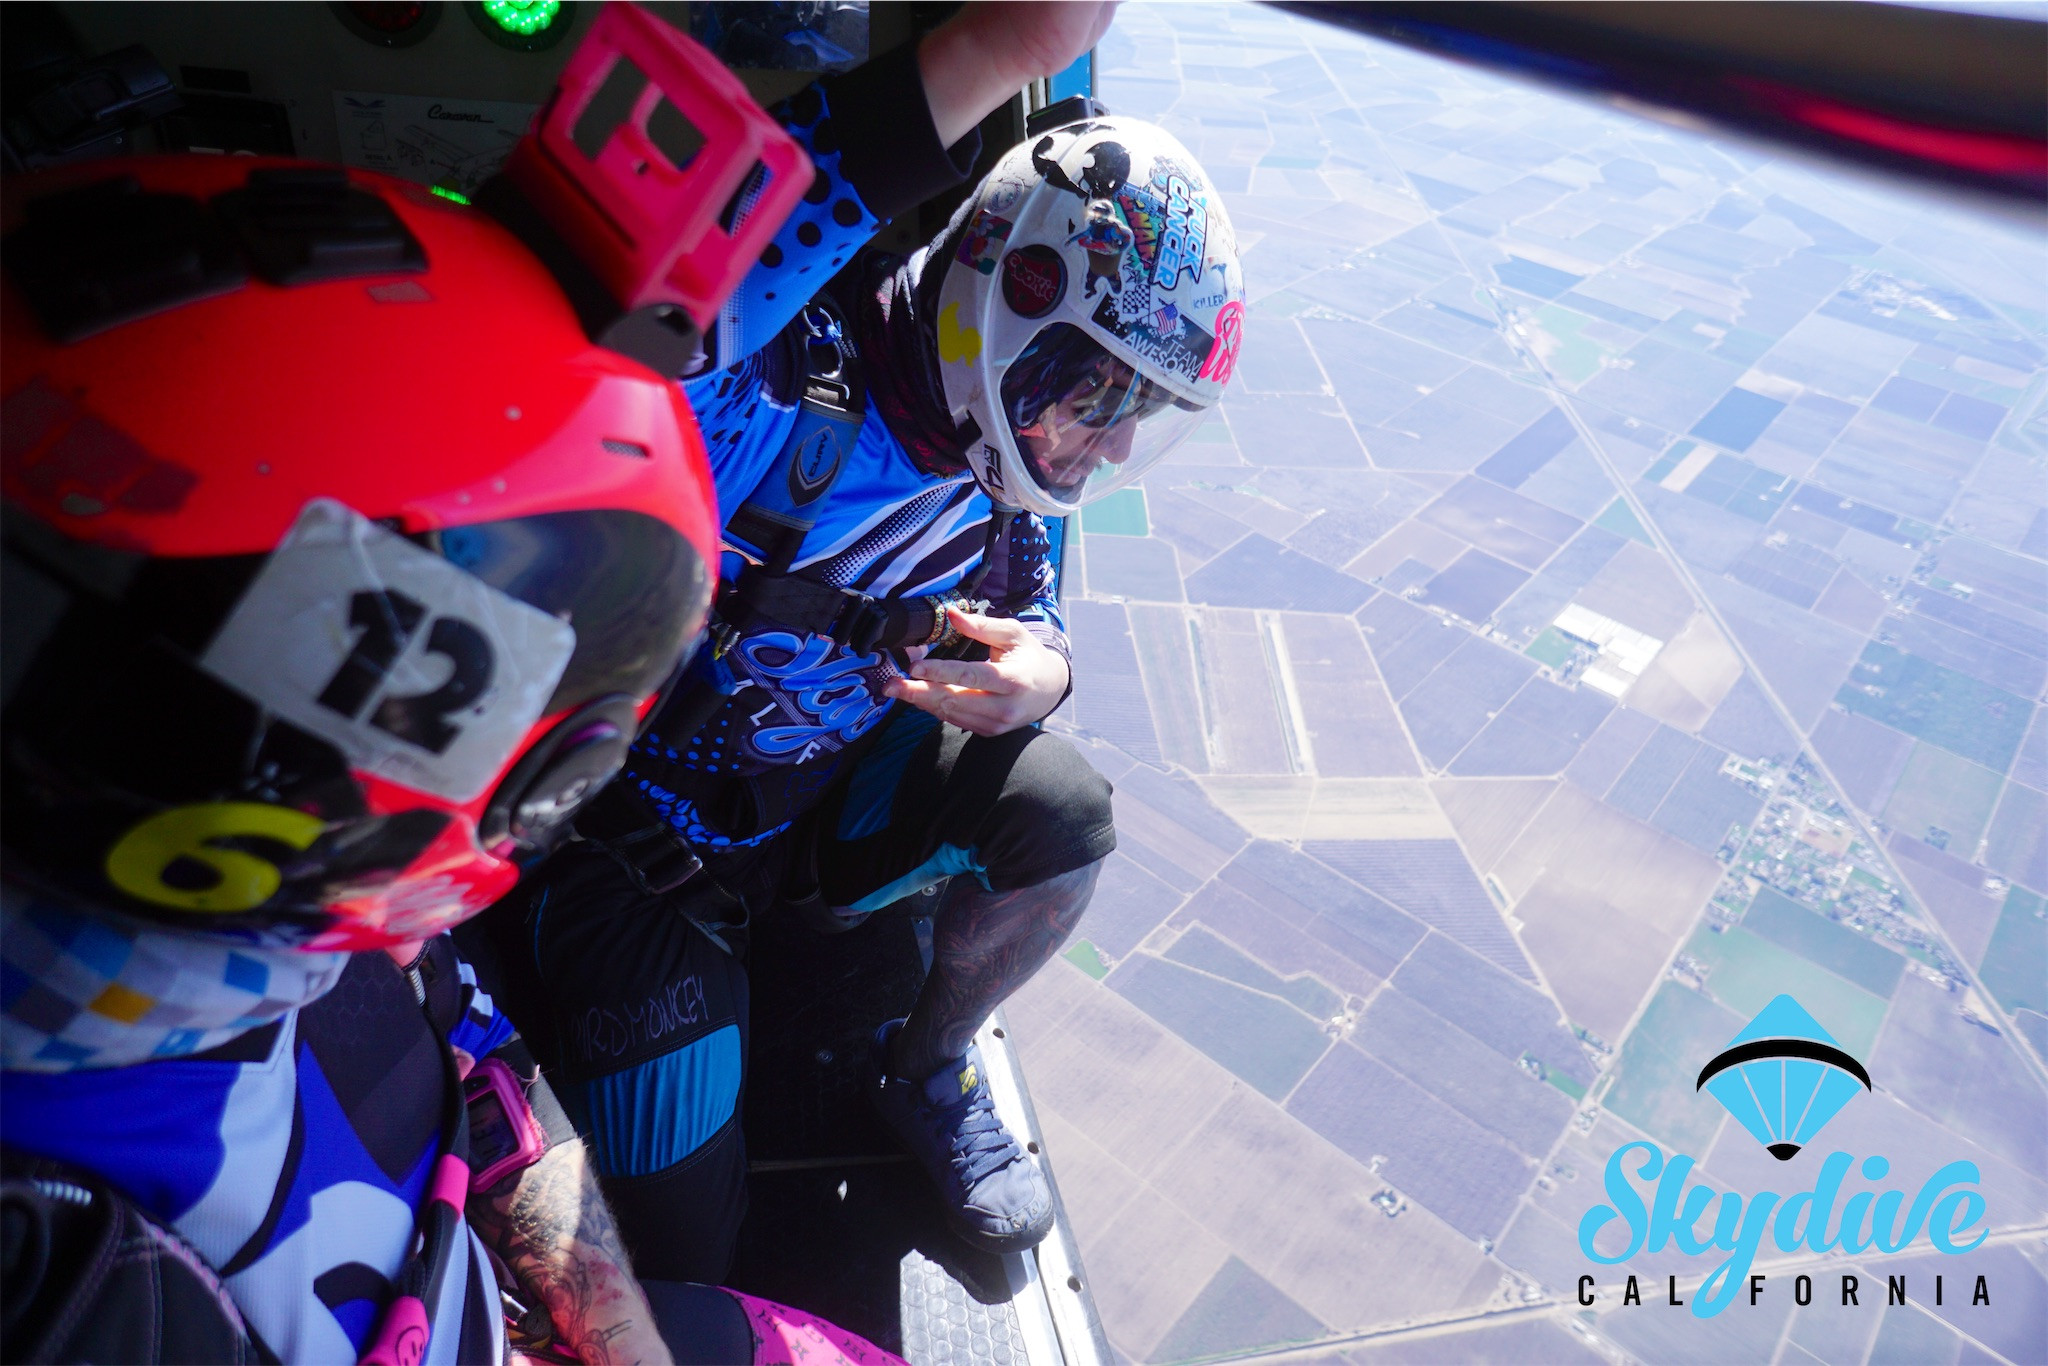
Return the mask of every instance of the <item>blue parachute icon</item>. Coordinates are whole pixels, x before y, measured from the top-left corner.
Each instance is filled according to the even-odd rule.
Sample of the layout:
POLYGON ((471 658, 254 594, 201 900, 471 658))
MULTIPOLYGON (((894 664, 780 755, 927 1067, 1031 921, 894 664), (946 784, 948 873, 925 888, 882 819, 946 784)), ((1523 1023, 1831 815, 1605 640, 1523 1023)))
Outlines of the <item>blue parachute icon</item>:
POLYGON ((1789 995, 1779 995, 1763 1008, 1700 1073, 1696 1087, 1712 1095, 1778 1160, 1789 1160, 1859 1092, 1872 1086, 1867 1072, 1789 995))

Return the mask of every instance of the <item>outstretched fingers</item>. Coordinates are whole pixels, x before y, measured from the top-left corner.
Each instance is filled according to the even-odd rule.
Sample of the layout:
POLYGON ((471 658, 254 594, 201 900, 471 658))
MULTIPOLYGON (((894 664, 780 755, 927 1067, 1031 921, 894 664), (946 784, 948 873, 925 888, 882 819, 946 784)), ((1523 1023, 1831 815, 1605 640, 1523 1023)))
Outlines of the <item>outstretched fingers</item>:
POLYGON ((908 678, 891 678, 882 688, 885 695, 912 704, 952 724, 982 736, 994 736, 1040 720, 1058 704, 1069 680, 1066 659, 1043 644, 1024 624, 1011 618, 988 617, 949 607, 954 627, 965 636, 989 646, 989 660, 976 661, 924 658, 911 666, 908 678))

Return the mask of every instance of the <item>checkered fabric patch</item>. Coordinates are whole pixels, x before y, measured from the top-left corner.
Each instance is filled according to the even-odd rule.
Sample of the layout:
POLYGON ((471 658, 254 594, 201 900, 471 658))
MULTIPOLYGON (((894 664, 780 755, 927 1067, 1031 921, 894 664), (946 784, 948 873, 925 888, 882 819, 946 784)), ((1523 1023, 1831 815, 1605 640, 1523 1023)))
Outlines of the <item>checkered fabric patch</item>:
POLYGON ((212 938, 161 931, 111 916, 82 913, 23 888, 0 883, 0 1064, 9 1069, 46 1072, 117 1066, 205 1051, 320 997, 338 980, 348 955, 251 948, 212 938))

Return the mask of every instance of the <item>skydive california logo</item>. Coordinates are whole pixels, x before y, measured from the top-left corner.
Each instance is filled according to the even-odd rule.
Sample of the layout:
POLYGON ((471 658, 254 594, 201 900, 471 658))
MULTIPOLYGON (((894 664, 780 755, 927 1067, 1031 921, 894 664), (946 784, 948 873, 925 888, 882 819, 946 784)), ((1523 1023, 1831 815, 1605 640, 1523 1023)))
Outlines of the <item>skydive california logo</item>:
MULTIPOLYGON (((1929 1177, 1907 1208, 1905 1191, 1872 1189, 1851 1193, 1836 1214, 1836 1203, 1853 1164, 1873 1184, 1890 1173, 1890 1160, 1874 1153, 1858 1163, 1848 1152, 1832 1152, 1819 1164, 1810 1187, 1792 1194, 1719 1192, 1691 1178, 1697 1162, 1685 1153, 1666 1156, 1655 1143, 1643 1139, 1623 1145, 1610 1157, 1603 1174, 1606 1202, 1590 1208, 1578 1224, 1581 1254, 1601 1265, 1615 1265, 1674 1243, 1685 1254, 1727 1253, 1691 1298, 1693 1316, 1711 1318, 1731 1303, 1745 1282, 1755 1304, 1766 1277, 1749 1273, 1767 1231, 1780 1252, 1898 1253, 1905 1250, 1924 1228, 1930 1245, 1948 1255, 1973 1251, 1988 1237, 1979 1168, 1970 1161, 1949 1162, 1929 1177), (1595 1250, 1597 1236, 1618 1219, 1629 1231, 1626 1245, 1611 1255, 1595 1250), (1701 1237, 1697 1226, 1717 1200, 1711 1234, 1701 1237)), ((1868 1074, 1795 999, 1781 994, 1764 1007, 1700 1072, 1696 1088, 1712 1095, 1775 1158, 1790 1163, 1845 1106, 1872 1087, 1868 1074)), ((1890 1281, 1890 1302, 1904 1302, 1903 1277, 1890 1281)), ((1590 1304, 1591 1275, 1580 1280, 1580 1303, 1590 1304)), ((1622 1303, 1640 1303, 1634 1275, 1622 1303)), ((1852 1304, 1854 1276, 1844 1276, 1844 1304, 1852 1304)), ((1972 1303, 1989 1303, 1983 1277, 1972 1303)), ((1680 1302, 1673 1277, 1671 1303, 1680 1302)))
POLYGON ((1788 1162, 1859 1092, 1872 1089, 1868 1073, 1792 998, 1781 994, 1766 1006, 1700 1073, 1695 1090, 1705 1089, 1777 1159, 1788 1162))

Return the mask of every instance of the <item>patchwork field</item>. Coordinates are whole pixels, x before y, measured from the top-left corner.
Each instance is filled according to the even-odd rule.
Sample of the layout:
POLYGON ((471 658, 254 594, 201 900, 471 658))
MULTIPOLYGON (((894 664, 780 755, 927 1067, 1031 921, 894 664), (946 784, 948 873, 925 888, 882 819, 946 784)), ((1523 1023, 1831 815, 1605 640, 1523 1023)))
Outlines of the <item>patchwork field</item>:
POLYGON ((1883 811, 1885 821, 1899 831, 1919 839, 1930 839, 1930 831, 1939 831, 1947 846, 1967 856, 1973 853, 1989 822, 2002 782, 2001 775, 1924 741, 1918 744, 1909 758, 1883 811))
POLYGON ((1686 945, 1687 952, 1708 966, 1707 988, 1718 1001, 1746 1021, 1781 993, 1793 996, 1850 1054, 1863 1057, 1874 1043, 1885 1014, 1885 1002, 1793 952, 1737 927, 1718 934, 1702 927, 1686 945))
POLYGON ((1896 987, 1905 965, 1904 957, 1869 938, 1801 906, 1771 888, 1761 889, 1744 915, 1741 928, 1796 953, 1873 994, 1888 998, 1896 987))
POLYGON ((1674 982, 1661 984, 1639 1024, 1620 1053, 1617 1078, 1603 1100, 1606 1108, 1672 1149, 1700 1155, 1707 1151, 1726 1116, 1718 1101, 1694 1088, 1702 1064, 1724 1048, 1747 1019, 1674 982))
POLYGON ((2028 1009, 2038 1014, 2048 1014, 2048 914, 2044 914, 2044 898, 2021 888, 2010 889, 1980 966, 1982 985, 2007 1010, 2028 1009))
POLYGON ((2027 728, 2033 710, 2025 700, 1959 672, 1873 642, 1866 647, 1857 666, 1835 697, 1838 704, 2001 773, 2007 769, 2027 728))

